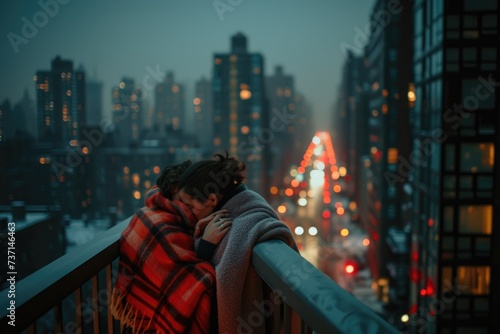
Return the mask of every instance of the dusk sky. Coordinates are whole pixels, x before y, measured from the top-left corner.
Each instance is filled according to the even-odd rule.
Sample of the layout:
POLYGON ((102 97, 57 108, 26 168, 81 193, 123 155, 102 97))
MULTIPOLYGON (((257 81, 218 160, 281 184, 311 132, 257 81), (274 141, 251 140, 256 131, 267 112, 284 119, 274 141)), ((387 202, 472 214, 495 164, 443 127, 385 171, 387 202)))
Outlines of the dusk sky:
MULTIPOLYGON (((7 98, 14 104, 21 98, 25 88, 36 101, 33 77, 37 70, 49 70, 53 58, 57 55, 74 62, 75 67, 83 65, 88 78, 104 81, 104 112, 111 111, 111 89, 118 84, 123 76, 133 77, 141 87, 148 70, 158 68, 163 72, 173 71, 177 80, 186 86, 188 103, 193 99, 194 82, 204 76, 209 78, 212 68, 212 57, 215 52, 229 52, 230 36, 241 31, 248 37, 249 51, 262 53, 265 59, 265 75, 272 74, 276 65, 283 65, 285 73, 294 75, 296 88, 313 104, 316 129, 328 129, 345 59, 342 43, 355 45, 356 28, 364 29, 375 0, 219 0, 220 4, 227 4, 228 12, 218 13, 212 0, 151 0, 141 1, 53 0, 9 1, 3 0, 0 15, 0 30, 2 37, 0 47, 0 104, 7 98), (39 24, 34 31, 26 29, 26 22, 39 24), (44 10, 42 4, 52 4, 44 10)), ((153 92, 145 92, 151 98, 153 92)))

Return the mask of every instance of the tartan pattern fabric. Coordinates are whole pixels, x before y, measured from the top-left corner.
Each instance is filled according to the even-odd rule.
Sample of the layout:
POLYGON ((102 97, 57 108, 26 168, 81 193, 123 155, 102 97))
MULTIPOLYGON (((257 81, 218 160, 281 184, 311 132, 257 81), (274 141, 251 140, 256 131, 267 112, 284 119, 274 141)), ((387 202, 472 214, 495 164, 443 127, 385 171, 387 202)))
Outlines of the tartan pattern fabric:
POLYGON ((180 202, 169 200, 162 195, 159 187, 155 186, 146 195, 145 206, 137 211, 128 226, 122 233, 120 241, 120 255, 118 276, 112 295, 111 309, 114 317, 121 321, 122 325, 129 327, 135 333, 153 332, 160 333, 209 333, 211 298, 216 298, 213 294, 215 286, 215 272, 212 265, 198 258, 194 249, 193 230, 197 220, 187 206, 180 202))

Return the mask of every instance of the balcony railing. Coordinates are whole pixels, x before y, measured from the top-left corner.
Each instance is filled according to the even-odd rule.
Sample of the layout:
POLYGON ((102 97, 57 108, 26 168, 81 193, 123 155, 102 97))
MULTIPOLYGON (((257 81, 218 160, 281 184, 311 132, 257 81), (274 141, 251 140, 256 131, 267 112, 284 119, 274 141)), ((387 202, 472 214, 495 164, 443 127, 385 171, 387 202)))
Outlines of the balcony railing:
MULTIPOLYGON (((99 235, 88 243, 77 248, 15 284, 15 298, 6 298, 11 286, 1 292, 0 309, 0 333, 24 332, 33 333, 121 333, 120 323, 112 318, 108 304, 116 274, 120 235, 128 223, 128 219, 99 235), (13 299, 15 308, 10 306, 13 299)), ((252 262, 261 278, 276 292, 281 296, 283 303, 276 307, 272 322, 276 333, 326 333, 399 333, 396 329, 343 289, 299 255, 280 241, 274 240, 260 243, 254 247, 252 262), (301 321, 297 329, 297 319, 301 321)))

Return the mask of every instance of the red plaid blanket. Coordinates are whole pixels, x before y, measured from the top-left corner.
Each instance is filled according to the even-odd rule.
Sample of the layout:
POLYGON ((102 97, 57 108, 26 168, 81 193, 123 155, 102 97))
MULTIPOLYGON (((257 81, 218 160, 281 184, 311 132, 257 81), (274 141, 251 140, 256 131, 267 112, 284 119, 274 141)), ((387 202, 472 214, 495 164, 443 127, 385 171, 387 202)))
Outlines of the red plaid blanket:
POLYGON ((120 255, 118 277, 112 294, 111 309, 114 317, 132 329, 134 333, 148 332, 165 333, 208 333, 209 329, 211 300, 215 282, 215 273, 212 265, 197 258, 193 243, 193 230, 196 219, 189 209, 180 202, 174 202, 163 197, 159 188, 155 185, 146 196, 145 207, 137 211, 127 228, 123 231, 120 242, 120 255))

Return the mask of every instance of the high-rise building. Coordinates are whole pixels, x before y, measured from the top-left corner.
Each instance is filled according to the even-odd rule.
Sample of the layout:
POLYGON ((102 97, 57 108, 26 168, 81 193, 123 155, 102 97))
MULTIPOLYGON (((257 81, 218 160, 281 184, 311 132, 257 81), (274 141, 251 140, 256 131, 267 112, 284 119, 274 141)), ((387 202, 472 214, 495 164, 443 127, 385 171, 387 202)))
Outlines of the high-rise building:
POLYGON ((412 204, 408 211, 411 222, 411 259, 410 328, 413 333, 495 333, 500 326, 500 291, 497 287, 500 275, 500 231, 497 226, 500 219, 500 119, 499 114, 500 92, 498 86, 500 63, 499 2, 494 0, 436 1, 422 0, 414 3, 414 44, 413 53, 414 85, 408 94, 415 101, 411 113, 414 143, 411 155, 400 161, 398 177, 411 180, 412 204))
POLYGON ((247 166, 247 178, 249 187, 258 191, 268 188, 265 179, 265 162, 263 155, 268 148, 274 134, 267 126, 268 119, 264 83, 264 60, 262 55, 258 53, 248 53, 247 48, 247 39, 241 32, 231 36, 231 53, 216 53, 214 57, 212 90, 214 107, 213 114, 214 131, 213 144, 217 151, 227 150, 230 155, 239 157, 247 166))
POLYGON ((365 57, 367 64, 366 80, 368 84, 366 95, 368 125, 367 130, 370 162, 371 182, 366 185, 368 197, 367 206, 361 217, 363 224, 371 238, 370 247, 373 251, 368 253, 373 276, 381 293, 380 298, 390 307, 394 307, 397 319, 407 303, 408 293, 408 263, 407 230, 410 222, 403 220, 403 209, 409 200, 403 182, 393 182, 390 176, 397 171, 399 157, 408 157, 410 153, 411 141, 409 113, 410 103, 408 95, 412 73, 410 64, 412 57, 411 45, 412 25, 412 3, 406 2, 395 11, 391 0, 379 0, 375 3, 370 19, 371 26, 375 27, 365 48, 365 57), (387 12, 391 14, 390 20, 381 21, 382 15, 387 12))
POLYGON ((361 185, 359 178, 359 172, 362 156, 369 153, 368 140, 369 142, 368 129, 368 112, 366 104, 367 99, 365 95, 367 90, 366 77, 367 71, 363 55, 356 55, 348 50, 346 56, 346 60, 342 72, 342 80, 339 91, 338 99, 335 107, 336 111, 333 116, 333 127, 334 141, 336 145, 336 155, 340 165, 346 167, 350 180, 349 188, 347 186, 348 196, 357 203, 360 201, 360 195, 366 193, 366 188, 360 189, 361 185))
POLYGON ((410 103, 408 95, 411 79, 411 49, 406 45, 412 36, 412 4, 405 3, 394 10, 392 0, 376 0, 370 19, 370 26, 373 30, 364 49, 364 57, 358 58, 349 54, 343 75, 341 114, 340 135, 344 147, 339 151, 341 163, 348 163, 347 174, 356 177, 350 196, 354 196, 362 205, 358 215, 370 239, 368 256, 368 263, 381 300, 393 311, 398 320, 405 310, 408 298, 408 252, 408 237, 409 221, 405 218, 403 210, 409 201, 404 182, 395 182, 388 176, 398 172, 398 156, 408 157, 411 145, 409 113, 410 103), (381 17, 386 13, 390 16, 390 20, 381 21, 381 17))
POLYGON ((103 108, 102 110, 103 102, 103 83, 95 80, 87 80, 86 85, 86 99, 87 121, 88 126, 95 126, 99 125, 103 116, 103 108))
POLYGON ((195 122, 196 132, 199 142, 199 147, 206 149, 212 149, 213 128, 207 125, 211 124, 213 119, 212 88, 210 81, 203 77, 195 83, 195 96, 193 100, 193 105, 195 117, 195 122))
POLYGON ((153 132, 158 132, 166 134, 168 136, 182 134, 186 128, 185 119, 185 90, 183 85, 175 81, 174 75, 172 72, 168 72, 163 82, 160 82, 155 89, 155 119, 153 123, 153 132))
POLYGON ((130 145, 138 145, 141 139, 142 123, 142 90, 135 86, 134 80, 130 78, 124 77, 117 87, 114 87, 112 92, 113 114, 113 121, 115 128, 115 145, 121 147, 126 147, 130 145))
POLYGON ((276 66, 274 75, 266 77, 266 92, 269 102, 270 117, 276 114, 282 114, 284 110, 289 119, 287 124, 275 125, 271 131, 273 131, 273 140, 269 144, 269 167, 267 171, 271 185, 281 187, 285 175, 287 175, 291 165, 300 161, 292 161, 292 155, 295 150, 291 147, 295 128, 291 126, 296 122, 296 113, 294 81, 294 76, 284 74, 282 66, 276 66))
POLYGON ((67 147, 65 146, 77 147, 80 136, 80 129, 86 125, 85 104, 85 78, 83 72, 74 70, 72 61, 63 60, 58 56, 52 60, 52 67, 50 71, 38 71, 34 78, 36 83, 37 95, 37 108, 38 138, 39 142, 52 144, 55 147, 67 147))

